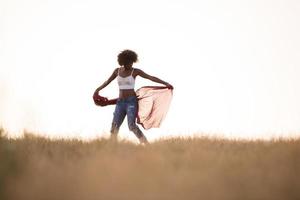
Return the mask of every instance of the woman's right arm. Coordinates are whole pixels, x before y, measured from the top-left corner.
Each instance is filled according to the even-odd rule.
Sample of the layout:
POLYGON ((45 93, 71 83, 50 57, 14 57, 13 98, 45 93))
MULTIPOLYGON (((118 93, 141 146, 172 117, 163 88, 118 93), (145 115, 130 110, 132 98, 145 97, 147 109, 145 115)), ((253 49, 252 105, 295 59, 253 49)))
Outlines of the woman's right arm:
POLYGON ((116 68, 108 79, 100 86, 95 90, 95 93, 97 93, 104 88, 112 81, 117 77, 118 69, 119 68, 116 68))

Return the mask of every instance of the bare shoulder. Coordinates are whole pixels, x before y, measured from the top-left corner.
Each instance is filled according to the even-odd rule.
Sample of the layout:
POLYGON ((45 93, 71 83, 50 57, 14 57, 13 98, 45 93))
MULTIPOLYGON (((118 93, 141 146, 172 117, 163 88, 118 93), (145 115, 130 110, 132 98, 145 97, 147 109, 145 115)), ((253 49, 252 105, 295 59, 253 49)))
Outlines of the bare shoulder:
POLYGON ((142 70, 138 68, 134 68, 134 73, 135 75, 139 75, 144 72, 142 70))
POLYGON ((133 77, 139 76, 137 75, 140 75, 141 71, 139 68, 134 68, 133 75, 132 73, 133 77))
POLYGON ((147 79, 151 79, 151 76, 144 72, 143 70, 136 68, 134 75, 134 77, 139 76, 140 76, 147 79))

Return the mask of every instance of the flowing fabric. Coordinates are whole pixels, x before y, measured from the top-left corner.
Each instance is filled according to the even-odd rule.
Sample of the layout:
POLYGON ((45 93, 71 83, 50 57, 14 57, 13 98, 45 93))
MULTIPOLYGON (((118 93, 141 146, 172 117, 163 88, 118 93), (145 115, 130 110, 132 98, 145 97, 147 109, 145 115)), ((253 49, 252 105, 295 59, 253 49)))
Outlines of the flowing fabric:
MULTIPOLYGON (((157 128, 159 127, 166 116, 172 99, 173 90, 166 87, 156 86, 146 86, 137 90, 136 92, 138 99, 138 104, 137 123, 141 125, 144 129, 157 128)), ((112 99, 108 99, 97 94, 94 94, 93 99, 95 104, 99 106, 103 106, 112 105, 116 104, 118 98, 112 99)))
POLYGON ((137 90, 136 93, 138 97, 138 110, 137 123, 141 124, 143 128, 147 130, 148 129, 156 127, 160 127, 160 126, 166 115, 168 111, 171 102, 172 96, 172 90, 167 88, 168 87, 150 86, 146 86, 137 90))

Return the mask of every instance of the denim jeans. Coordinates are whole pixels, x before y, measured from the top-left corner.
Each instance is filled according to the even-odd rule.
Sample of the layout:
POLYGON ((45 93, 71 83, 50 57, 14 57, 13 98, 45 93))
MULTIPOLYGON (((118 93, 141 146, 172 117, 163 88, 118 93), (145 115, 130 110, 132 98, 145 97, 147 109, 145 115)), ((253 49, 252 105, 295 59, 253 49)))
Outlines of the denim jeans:
POLYGON ((118 99, 117 102, 113 116, 113 118, 111 130, 111 134, 117 134, 119 130, 119 129, 123 122, 126 115, 127 115, 127 119, 129 130, 133 132, 139 138, 143 137, 144 136, 142 132, 139 128, 136 123, 136 119, 138 110, 138 106, 137 97, 135 96, 131 96, 123 99, 118 99))

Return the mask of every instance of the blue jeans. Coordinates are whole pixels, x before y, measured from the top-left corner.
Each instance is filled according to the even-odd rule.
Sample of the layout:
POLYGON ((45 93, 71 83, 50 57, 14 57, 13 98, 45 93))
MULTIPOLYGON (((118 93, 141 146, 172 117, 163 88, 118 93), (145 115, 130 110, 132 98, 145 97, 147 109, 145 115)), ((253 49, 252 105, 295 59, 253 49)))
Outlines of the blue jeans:
POLYGON ((117 102, 113 116, 113 118, 111 130, 111 134, 113 135, 118 133, 119 129, 123 122, 126 115, 127 115, 128 126, 130 131, 134 132, 135 135, 139 138, 143 137, 144 136, 142 132, 139 128, 136 123, 136 119, 138 110, 138 106, 137 97, 135 96, 131 96, 123 99, 118 99, 117 102))

